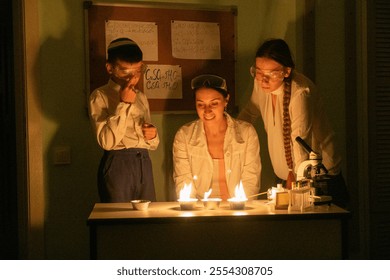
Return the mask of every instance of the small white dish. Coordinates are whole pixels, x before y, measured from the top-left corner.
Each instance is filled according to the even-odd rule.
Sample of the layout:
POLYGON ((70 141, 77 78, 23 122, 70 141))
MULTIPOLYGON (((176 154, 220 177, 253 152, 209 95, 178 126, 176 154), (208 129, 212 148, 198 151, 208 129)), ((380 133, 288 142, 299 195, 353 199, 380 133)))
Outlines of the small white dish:
POLYGON ((149 204, 152 202, 149 200, 132 200, 131 203, 133 207, 133 209, 138 210, 147 210, 149 206, 149 204))
POLYGON ((193 210, 194 207, 198 200, 199 199, 194 198, 190 198, 190 199, 183 200, 179 199, 178 202, 179 200, 181 210, 193 210))
POLYGON ((205 209, 210 210, 214 210, 219 208, 220 202, 223 200, 220 198, 210 198, 206 199, 202 199, 203 204, 205 209))
POLYGON ((232 199, 228 199, 228 201, 230 205, 230 209, 233 210, 241 210, 245 209, 245 205, 247 200, 240 200, 232 199))

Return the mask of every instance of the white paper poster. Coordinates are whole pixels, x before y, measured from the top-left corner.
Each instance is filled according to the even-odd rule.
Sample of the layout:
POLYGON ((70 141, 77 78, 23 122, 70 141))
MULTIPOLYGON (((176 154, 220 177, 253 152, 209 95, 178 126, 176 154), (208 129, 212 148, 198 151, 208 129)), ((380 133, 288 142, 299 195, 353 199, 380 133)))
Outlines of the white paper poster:
POLYGON ((122 37, 126 37, 136 42, 140 47, 143 53, 143 60, 148 61, 158 61, 158 27, 156 23, 152 22, 121 21, 108 20, 105 27, 106 49, 111 41, 122 37))
POLYGON ((180 65, 149 65, 145 73, 144 78, 144 92, 149 99, 182 99, 183 96, 182 91, 182 73, 180 65))
POLYGON ((220 28, 219 23, 186 21, 179 21, 175 20, 171 22, 172 52, 172 57, 183 59, 221 59, 220 34, 220 28))

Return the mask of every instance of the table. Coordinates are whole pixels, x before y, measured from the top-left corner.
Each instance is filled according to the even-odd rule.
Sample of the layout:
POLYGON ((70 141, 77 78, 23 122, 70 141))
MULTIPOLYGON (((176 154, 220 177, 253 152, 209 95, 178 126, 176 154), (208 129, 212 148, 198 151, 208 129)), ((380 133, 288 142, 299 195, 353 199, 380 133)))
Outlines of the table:
POLYGON ((146 211, 133 210, 130 203, 96 203, 87 221, 90 232, 90 259, 136 259, 140 260, 157 259, 238 259, 348 259, 347 226, 350 212, 334 205, 324 205, 314 206, 302 212, 298 211, 276 210, 273 205, 264 200, 247 201, 244 210, 231 210, 228 203, 222 203, 219 209, 213 210, 207 210, 203 208, 203 204, 199 201, 194 209, 189 211, 182 211, 178 202, 152 202, 146 211))

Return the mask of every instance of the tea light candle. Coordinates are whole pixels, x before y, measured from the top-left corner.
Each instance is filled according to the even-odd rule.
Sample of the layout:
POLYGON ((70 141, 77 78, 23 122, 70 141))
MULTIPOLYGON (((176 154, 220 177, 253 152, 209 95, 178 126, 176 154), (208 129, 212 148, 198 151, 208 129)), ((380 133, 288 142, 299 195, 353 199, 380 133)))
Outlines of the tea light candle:
POLYGON ((188 199, 179 199, 178 202, 179 200, 181 210, 193 210, 196 204, 197 200, 196 198, 190 198, 188 199))
POLYGON ((214 210, 219 208, 220 202, 223 200, 220 198, 209 198, 205 199, 202 199, 203 204, 206 209, 210 210, 214 210))
POLYGON ((192 198, 190 197, 191 193, 192 185, 191 183, 189 184, 184 184, 184 186, 180 191, 180 196, 178 200, 180 204, 181 210, 192 210, 194 207, 197 201, 197 199, 196 198, 192 198))
POLYGON ((241 210, 245 208, 245 204, 248 199, 247 198, 245 194, 244 188, 243 187, 242 182, 241 180, 239 184, 235 189, 235 197, 229 198, 228 201, 232 210, 241 210))

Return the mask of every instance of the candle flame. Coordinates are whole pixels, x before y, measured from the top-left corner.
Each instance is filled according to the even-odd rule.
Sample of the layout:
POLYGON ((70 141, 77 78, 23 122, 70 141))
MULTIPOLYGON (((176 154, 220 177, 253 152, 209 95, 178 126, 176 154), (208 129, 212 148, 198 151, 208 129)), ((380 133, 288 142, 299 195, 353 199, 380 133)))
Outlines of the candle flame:
POLYGON ((212 189, 209 189, 209 191, 204 193, 204 200, 207 200, 210 195, 212 191, 212 189))
POLYGON ((246 201, 247 199, 243 186, 242 181, 240 181, 240 182, 235 188, 235 196, 229 200, 240 201, 246 201))
POLYGON ((183 201, 188 200, 189 202, 190 198, 192 186, 192 184, 187 184, 185 183, 183 188, 180 190, 179 199, 183 201))

